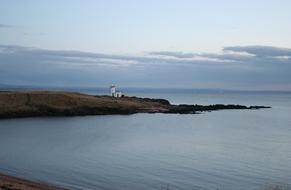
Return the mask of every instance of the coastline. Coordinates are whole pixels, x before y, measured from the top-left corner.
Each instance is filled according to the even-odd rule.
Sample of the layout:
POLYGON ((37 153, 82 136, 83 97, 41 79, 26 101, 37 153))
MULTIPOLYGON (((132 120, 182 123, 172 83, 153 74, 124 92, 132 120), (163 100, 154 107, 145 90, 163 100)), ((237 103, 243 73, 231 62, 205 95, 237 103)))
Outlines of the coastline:
POLYGON ((44 183, 31 181, 26 179, 24 179, 17 177, 12 176, 1 173, 0 174, 0 190, 68 190, 68 189, 44 183))
POLYGON ((180 105, 171 104, 168 100, 162 99, 131 97, 126 97, 128 96, 118 98, 109 96, 101 95, 97 96, 73 92, 40 91, 10 92, 0 92, 0 119, 29 117, 58 116, 75 116, 98 115, 125 115, 139 113, 155 113, 178 114, 194 114, 202 112, 206 112, 220 110, 254 109, 271 108, 267 106, 251 106, 228 104, 200 105, 194 104, 196 105, 178 104, 180 105))

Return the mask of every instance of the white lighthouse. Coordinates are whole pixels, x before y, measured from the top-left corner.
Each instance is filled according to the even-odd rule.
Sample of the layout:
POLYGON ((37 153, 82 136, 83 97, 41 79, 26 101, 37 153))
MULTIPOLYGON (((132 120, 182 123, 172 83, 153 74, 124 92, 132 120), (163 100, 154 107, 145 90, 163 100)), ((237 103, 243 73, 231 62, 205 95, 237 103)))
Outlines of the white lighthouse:
POLYGON ((111 85, 110 88, 110 96, 115 97, 116 91, 116 86, 115 85, 111 85))
POLYGON ((116 86, 115 85, 111 85, 110 88, 110 93, 109 91, 110 95, 110 96, 118 98, 120 98, 124 96, 121 91, 116 91, 116 86))

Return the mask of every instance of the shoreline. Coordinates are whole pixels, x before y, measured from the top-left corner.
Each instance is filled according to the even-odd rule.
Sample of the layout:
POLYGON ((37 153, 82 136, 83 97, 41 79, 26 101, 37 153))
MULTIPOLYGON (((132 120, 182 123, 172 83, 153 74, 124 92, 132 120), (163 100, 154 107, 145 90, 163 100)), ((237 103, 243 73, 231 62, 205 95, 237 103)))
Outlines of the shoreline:
POLYGON ((233 104, 194 105, 188 104, 178 104, 180 105, 171 104, 168 100, 164 99, 145 98, 124 96, 119 98, 103 95, 91 95, 73 92, 38 91, 25 91, 21 92, 0 92, 0 119, 15 118, 32 117, 55 116, 76 116, 99 115, 126 115, 138 113, 155 113, 178 114, 196 114, 202 112, 206 112, 220 110, 235 110, 239 109, 250 110, 266 108, 272 108, 268 106, 249 106, 233 104))
POLYGON ((0 190, 69 190, 69 189, 53 185, 40 182, 37 182, 13 176, 0 173, 0 190))

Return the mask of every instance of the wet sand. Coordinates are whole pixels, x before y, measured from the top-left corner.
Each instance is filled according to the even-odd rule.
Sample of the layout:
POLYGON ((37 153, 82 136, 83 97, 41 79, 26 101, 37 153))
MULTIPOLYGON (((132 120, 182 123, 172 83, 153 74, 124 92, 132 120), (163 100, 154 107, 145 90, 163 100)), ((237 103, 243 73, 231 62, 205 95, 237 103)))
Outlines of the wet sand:
POLYGON ((69 190, 67 189, 50 185, 42 183, 36 182, 31 181, 23 179, 16 177, 14 177, 3 174, 0 173, 0 190, 69 190))

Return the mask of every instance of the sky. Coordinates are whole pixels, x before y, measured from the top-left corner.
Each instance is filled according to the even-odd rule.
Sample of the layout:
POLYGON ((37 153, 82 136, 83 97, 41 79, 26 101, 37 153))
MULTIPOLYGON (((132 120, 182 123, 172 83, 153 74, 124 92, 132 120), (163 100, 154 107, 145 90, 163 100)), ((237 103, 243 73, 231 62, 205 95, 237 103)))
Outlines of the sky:
POLYGON ((282 90, 291 91, 291 0, 285 0, 172 0, 26 0, 0 0, 0 84, 11 85, 64 86, 90 86, 103 87, 112 84, 127 87, 185 88, 213 88, 255 90, 282 90))

